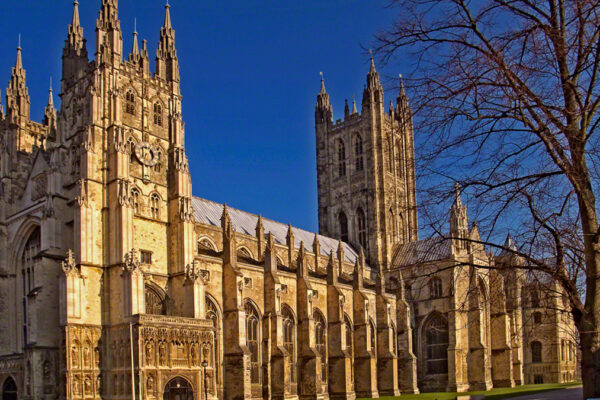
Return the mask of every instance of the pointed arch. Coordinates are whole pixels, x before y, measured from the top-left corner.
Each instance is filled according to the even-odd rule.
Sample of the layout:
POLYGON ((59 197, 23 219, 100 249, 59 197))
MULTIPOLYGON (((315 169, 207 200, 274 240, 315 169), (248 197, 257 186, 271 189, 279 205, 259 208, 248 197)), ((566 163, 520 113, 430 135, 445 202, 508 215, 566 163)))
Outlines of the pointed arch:
POLYGON ((367 229, 366 216, 363 208, 359 206, 357 209, 356 213, 358 240, 360 245, 363 249, 367 250, 368 246, 367 237, 367 229))
POLYGON ((345 212, 341 210, 338 215, 338 224, 340 236, 340 240, 347 242, 349 241, 348 226, 348 219, 345 212))
POLYGON ((125 97, 125 112, 126 114, 135 115, 136 113, 136 93, 134 89, 130 88, 126 90, 125 97))
POLYGON ((139 214, 141 213, 142 203, 143 203, 142 196, 140 189, 136 187, 133 187, 130 192, 131 198, 131 205, 133 209, 135 214, 139 214))
POLYGON ((156 100, 153 104, 153 119, 154 125, 162 127, 163 125, 163 106, 161 102, 156 100))
POLYGON ((23 303, 23 344, 29 343, 30 325, 29 305, 28 297, 31 292, 38 286, 36 280, 36 271, 39 266, 39 254, 41 250, 41 229, 39 225, 33 228, 29 233, 20 252, 20 257, 23 303))
POLYGON ((1 396, 2 400, 18 400, 18 388, 16 382, 12 376, 8 376, 4 381, 2 385, 2 389, 1 396))
POLYGON ((369 332, 370 350, 376 354, 377 346, 377 333, 376 326, 374 321, 371 317, 369 320, 369 332))
POLYGON ((321 381, 326 383, 327 379, 327 328, 326 321, 322 312, 316 307, 313 313, 315 324, 315 339, 316 349, 320 356, 321 362, 321 381))
POLYGON ((243 257, 247 258, 254 259, 254 257, 251 251, 245 246, 239 246, 237 249, 237 255, 243 257))
POLYGON ((449 339, 448 322, 439 312, 433 311, 424 320, 421 329, 421 333, 422 353, 426 374, 448 374, 448 353, 449 339))
POLYGON ((150 205, 151 217, 154 219, 160 219, 161 204, 162 202, 161 198, 157 191, 150 194, 150 205))
POLYGON ((541 342, 536 340, 536 341, 531 342, 530 346, 531 356, 531 362, 534 363, 541 363, 542 361, 542 344, 541 342))
POLYGON ((197 250, 198 254, 202 253, 203 250, 208 250, 217 251, 217 246, 215 242, 209 237, 207 236, 202 236, 197 242, 197 250))
POLYGON ((363 171, 364 167, 363 143, 362 137, 359 133, 355 133, 353 138, 355 161, 355 167, 356 171, 363 171))
POLYGON ((258 308, 252 300, 246 299, 244 303, 244 308, 246 316, 246 339, 248 348, 250 352, 250 376, 252 384, 260 385, 262 381, 261 360, 262 356, 261 343, 262 339, 261 334, 261 319, 258 308))
POLYGON ((338 174, 339 177, 343 177, 346 176, 346 151, 344 142, 342 139, 338 139, 336 147, 337 149, 338 174))
POLYGON ((297 325, 295 316, 291 307, 286 304, 282 304, 283 332, 284 346, 289 354, 290 374, 291 383, 296 383, 297 381, 296 377, 297 373, 296 366, 296 358, 297 350, 296 352, 297 325))
POLYGON ((428 284, 429 288, 429 294, 431 299, 441 298, 443 295, 443 286, 442 279, 439 277, 435 276, 430 279, 428 284))
POLYGON ((162 288, 152 282, 147 282, 144 287, 145 305, 145 314, 162 315, 167 315, 167 298, 166 294, 162 288))

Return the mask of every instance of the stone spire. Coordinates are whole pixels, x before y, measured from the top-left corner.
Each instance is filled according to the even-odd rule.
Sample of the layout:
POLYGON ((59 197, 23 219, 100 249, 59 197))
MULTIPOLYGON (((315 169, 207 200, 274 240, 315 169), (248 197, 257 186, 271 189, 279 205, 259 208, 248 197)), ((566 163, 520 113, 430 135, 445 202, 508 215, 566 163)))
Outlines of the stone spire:
POLYGON ((56 129, 57 111, 54 106, 52 82, 52 78, 50 78, 50 83, 49 92, 48 103, 45 108, 43 121, 44 125, 48 127, 47 137, 52 140, 56 139, 56 129))
POLYGON ((28 89, 26 85, 26 72, 23 67, 20 42, 20 35, 19 37, 19 44, 17 48, 17 52, 15 65, 12 69, 11 78, 8 88, 6 91, 7 109, 7 113, 12 122, 16 122, 16 118, 20 116, 29 120, 30 112, 30 98, 28 93, 28 89))
POLYGON ((461 195, 461 188, 459 184, 455 182, 455 187, 454 200, 452 206, 450 210, 450 234, 452 238, 465 239, 468 237, 468 226, 467 207, 463 205, 461 195))
POLYGON ((396 109, 396 115, 400 118, 408 119, 412 117, 412 110, 409 103, 409 99, 405 91, 403 79, 402 75, 400 73, 399 78, 400 88, 398 96, 396 100, 397 104, 396 109))
POLYGON ((96 56, 98 64, 106 62, 115 64, 121 62, 123 38, 120 26, 120 22, 118 18, 118 0, 102 0, 102 5, 97 22, 97 30, 96 56))
POLYGON ((363 108, 373 102, 378 103, 383 103, 383 88, 381 84, 379 74, 376 69, 374 59, 371 51, 370 65, 370 69, 367 75, 367 83, 364 90, 363 95, 363 108))
POLYGON ((157 51, 156 64, 156 74, 163 79, 169 81, 179 82, 179 71, 177 54, 175 46, 175 32, 172 26, 170 12, 170 6, 168 1, 165 6, 165 17, 163 25, 160 32, 160 38, 157 51))
POLYGON ((83 29, 80 23, 78 6, 78 2, 77 0, 73 3, 74 5, 72 21, 68 28, 68 35, 63 50, 62 63, 63 61, 62 70, 63 90, 65 86, 70 86, 79 72, 84 70, 88 62, 88 55, 86 45, 86 40, 83 34, 83 29))
POLYGON ((324 80, 323 74, 321 71, 321 88, 319 93, 317 96, 317 103, 315 113, 315 119, 316 123, 333 122, 333 113, 331 104, 329 99, 329 95, 326 90, 324 80))
POLYGON ((356 101, 353 95, 353 101, 352 114, 356 114, 358 113, 356 103, 356 101))
POLYGON ((345 103, 344 114, 345 117, 348 117, 350 113, 348 102, 348 99, 345 99, 345 103))
POLYGON ((132 49, 128 59, 132 62, 139 64, 141 56, 140 55, 138 40, 137 23, 135 20, 134 23, 133 40, 132 49))
POLYGON ((78 54, 82 51, 87 52, 85 45, 86 41, 83 35, 83 29, 80 24, 79 11, 78 7, 79 3, 77 0, 74 0, 73 6, 74 4, 72 21, 68 29, 68 37, 66 41, 65 50, 69 50, 73 52, 78 54))

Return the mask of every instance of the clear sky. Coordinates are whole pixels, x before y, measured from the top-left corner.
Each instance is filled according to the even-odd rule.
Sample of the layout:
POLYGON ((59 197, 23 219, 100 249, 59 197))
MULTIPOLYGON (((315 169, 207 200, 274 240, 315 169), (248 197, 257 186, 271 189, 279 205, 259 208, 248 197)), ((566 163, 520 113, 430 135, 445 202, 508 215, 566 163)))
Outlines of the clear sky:
MULTIPOLYGON (((317 209, 314 122, 314 107, 319 86, 319 72, 323 71, 334 109, 334 118, 342 118, 344 99, 356 95, 359 107, 368 66, 367 48, 378 30, 388 27, 394 18, 394 10, 386 8, 387 0, 289 0, 219 1, 171 0, 171 12, 180 64, 187 153, 190 160, 194 195, 220 202, 309 230, 317 230, 317 209)), ((3 105, 20 32, 31 102, 32 119, 41 121, 50 78, 54 78, 54 90, 58 94, 61 71, 61 55, 72 13, 72 2, 68 0, 1 0, 0 5, 0 85, 3 105)), ((135 17, 140 39, 147 38, 152 62, 164 16, 164 0, 119 0, 119 11, 126 55, 130 52, 135 17)), ((95 53, 95 24, 101 0, 80 0, 80 16, 91 57, 95 53)), ((400 62, 380 71, 383 75, 397 76, 400 62)), ((389 100, 395 93, 388 89, 386 96, 389 100)))

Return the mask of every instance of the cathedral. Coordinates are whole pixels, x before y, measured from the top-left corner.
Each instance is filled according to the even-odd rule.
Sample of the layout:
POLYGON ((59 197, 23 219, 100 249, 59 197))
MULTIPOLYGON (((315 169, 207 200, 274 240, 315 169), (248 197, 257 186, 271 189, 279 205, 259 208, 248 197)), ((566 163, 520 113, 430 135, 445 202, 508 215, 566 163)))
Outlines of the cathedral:
MULTIPOLYGON (((553 286, 510 267, 520 262, 507 250, 495 255, 473 242, 479 238, 478 226, 470 223, 458 187, 449 216, 450 241, 436 237, 419 240, 411 106, 403 88, 387 109, 376 65, 372 59, 360 107, 345 105, 344 118, 334 121, 332 107, 323 80, 315 108, 319 233, 313 233, 194 196, 186 153, 178 57, 168 3, 152 73, 148 45, 134 34, 131 51, 125 56, 116 0, 102 0, 96 27, 96 48, 90 60, 76 0, 62 55, 61 106, 56 110, 51 90, 42 122, 31 121, 30 100, 20 46, 0 113, 0 399, 348 399, 389 396, 426 391, 465 391, 543 382, 565 382, 577 379, 577 351, 572 318, 557 286, 550 297, 542 286, 553 286)), ((517 245, 509 236, 504 246, 509 251, 517 245)))

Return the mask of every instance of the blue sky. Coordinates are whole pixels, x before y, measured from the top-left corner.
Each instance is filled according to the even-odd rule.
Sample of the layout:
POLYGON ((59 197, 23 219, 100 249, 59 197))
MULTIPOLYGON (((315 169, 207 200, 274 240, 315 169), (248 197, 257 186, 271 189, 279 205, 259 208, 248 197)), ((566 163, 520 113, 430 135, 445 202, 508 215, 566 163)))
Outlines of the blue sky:
MULTIPOLYGON (((368 55, 364 49, 372 43, 374 34, 392 23, 395 11, 387 8, 384 0, 300 0, 212 1, 171 0, 171 11, 180 62, 187 152, 191 166, 194 194, 310 230, 317 230, 316 166, 314 140, 314 106, 319 86, 319 72, 324 71, 327 88, 332 97, 335 118, 342 117, 344 100, 355 94, 359 103, 368 67, 368 55)), ((61 72, 61 54, 72 12, 72 1, 2 0, 0 4, 0 87, 4 104, 4 94, 14 62, 18 33, 22 35, 23 58, 32 104, 32 119, 41 121, 51 75, 54 79, 57 94, 61 72)), ((121 0, 119 6, 125 53, 129 53, 135 17, 140 39, 146 37, 153 60, 164 15, 164 0, 121 0)), ((101 0, 81 0, 80 15, 90 55, 95 52, 95 24, 101 0)), ((379 68, 383 75, 396 76, 402 68, 401 61, 387 68, 379 68)), ((395 97, 395 92, 388 90, 386 98, 395 97)))

